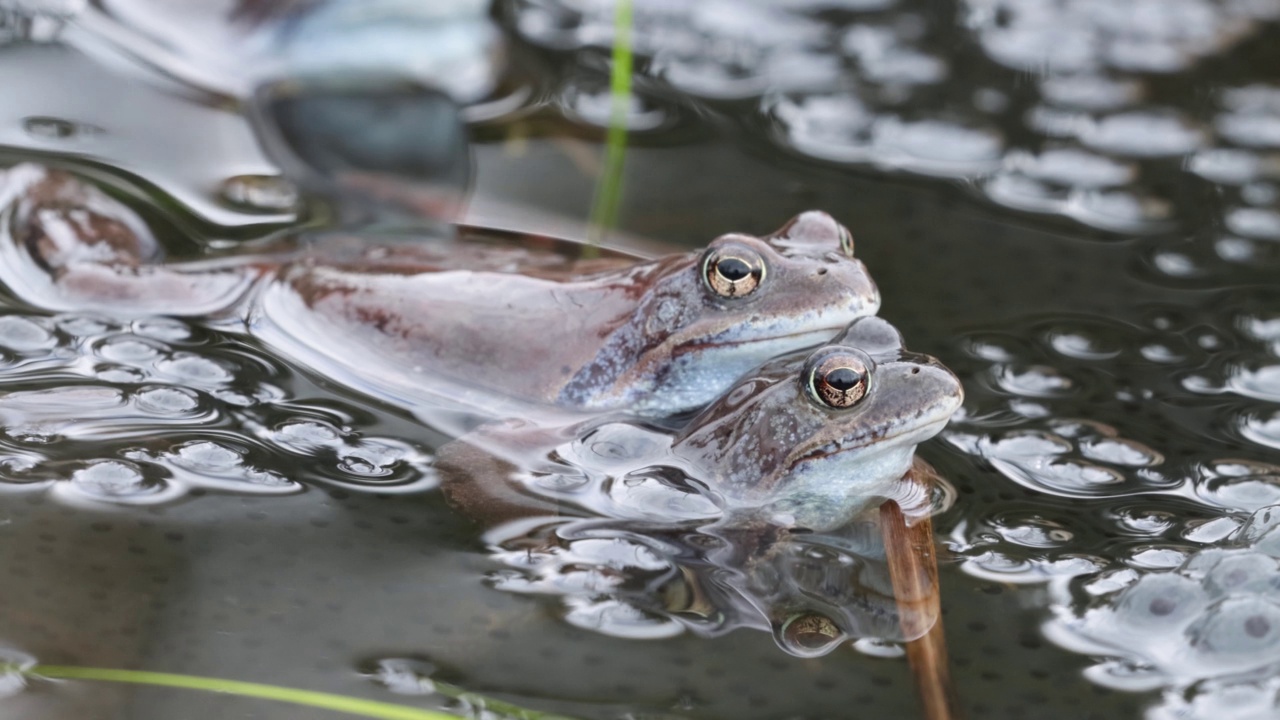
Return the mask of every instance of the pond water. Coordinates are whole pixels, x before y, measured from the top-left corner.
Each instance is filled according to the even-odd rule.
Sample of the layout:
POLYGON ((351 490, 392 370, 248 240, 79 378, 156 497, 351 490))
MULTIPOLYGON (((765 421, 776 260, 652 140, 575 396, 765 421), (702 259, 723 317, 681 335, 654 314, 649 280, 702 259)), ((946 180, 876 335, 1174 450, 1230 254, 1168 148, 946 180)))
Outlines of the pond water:
MULTIPOLYGON (((729 230, 764 235, 804 209, 823 208, 848 227, 884 298, 880 315, 961 377, 967 401, 946 431, 919 449, 956 491, 935 521, 950 668, 962 712, 969 717, 1120 718, 1273 717, 1280 714, 1280 549, 1274 532, 1280 487, 1280 3, 1273 0, 1035 0, 783 0, 743 3, 636 0, 634 42, 638 57, 619 226, 627 234, 694 248, 729 230)), ((484 716, 484 707, 436 693, 438 682, 526 708, 581 718, 918 717, 916 687, 889 624, 868 622, 863 633, 889 640, 845 642, 816 658, 785 653, 758 617, 709 626, 658 620, 614 581, 670 569, 633 535, 579 535, 536 563, 530 545, 484 533, 444 503, 433 458, 446 438, 406 413, 276 356, 225 316, 193 320, 36 306, 7 293, 0 318, 0 659, 247 680, 484 716)), ((186 2, 0 2, 0 143, 6 165, 29 161, 74 171, 128 205, 176 255, 222 251, 315 218, 260 146, 243 112, 245 68, 314 67, 302 39, 326 26, 258 17, 262 3, 206 3, 207 15, 182 15, 186 2)), ((601 167, 614 5, 606 0, 506 0, 493 11, 510 57, 505 72, 485 63, 500 36, 481 20, 448 62, 415 64, 427 78, 448 77, 484 96, 464 97, 473 161, 468 219, 552 235, 589 214, 601 167)), ((0 715, 27 718, 313 718, 326 711, 250 698, 137 685, 25 678, 0 675, 0 715)), ((18 200, 10 182, 1 198, 8 229, 18 200)))

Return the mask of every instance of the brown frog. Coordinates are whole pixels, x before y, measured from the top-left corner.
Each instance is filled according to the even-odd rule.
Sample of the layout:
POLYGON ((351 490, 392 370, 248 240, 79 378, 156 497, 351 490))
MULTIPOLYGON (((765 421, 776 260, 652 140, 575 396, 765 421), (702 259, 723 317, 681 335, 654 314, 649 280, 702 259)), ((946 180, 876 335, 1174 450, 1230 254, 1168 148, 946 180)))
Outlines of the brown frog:
POLYGON ((863 264, 855 258, 849 231, 823 212, 806 212, 765 238, 732 233, 715 239, 705 250, 644 259, 614 253, 586 261, 493 240, 495 234, 463 229, 459 240, 406 243, 387 237, 359 239, 337 233, 279 244, 263 251, 172 263, 138 216, 98 189, 63 172, 23 164, 7 171, 0 183, 10 231, 0 248, 0 279, 25 302, 50 309, 243 318, 247 330, 312 369, 403 407, 439 402, 502 417, 532 416, 537 408, 593 412, 617 410, 661 417, 698 408, 720 395, 741 374, 773 356, 824 341, 855 318, 876 313, 880 297, 863 264))

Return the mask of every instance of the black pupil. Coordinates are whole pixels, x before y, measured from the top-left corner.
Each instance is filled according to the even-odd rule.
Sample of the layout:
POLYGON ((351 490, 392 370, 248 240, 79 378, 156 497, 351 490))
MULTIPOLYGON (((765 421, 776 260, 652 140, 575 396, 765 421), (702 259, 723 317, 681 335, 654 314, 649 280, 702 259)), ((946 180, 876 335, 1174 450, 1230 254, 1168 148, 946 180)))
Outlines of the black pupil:
POLYGON ((735 282, 741 280, 751 274, 751 267, 747 262, 739 258, 733 257, 718 260, 716 267, 717 272, 728 281, 735 282))
POLYGON ((827 373, 824 378, 827 385, 838 391, 843 392, 850 390, 860 382, 861 378, 860 374, 851 368, 842 367, 833 370, 827 373))

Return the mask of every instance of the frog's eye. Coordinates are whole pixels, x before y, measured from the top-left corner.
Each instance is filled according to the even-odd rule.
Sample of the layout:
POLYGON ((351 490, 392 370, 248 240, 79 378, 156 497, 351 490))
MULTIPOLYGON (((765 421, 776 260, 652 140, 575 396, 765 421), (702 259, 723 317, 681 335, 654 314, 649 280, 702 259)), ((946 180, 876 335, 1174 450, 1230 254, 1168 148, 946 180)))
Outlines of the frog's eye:
POLYGON ((765 273, 765 264, 758 252, 744 245, 729 244, 721 247, 710 249, 704 261, 702 270, 704 282, 714 294, 722 298, 738 298, 746 296, 755 291, 763 281, 765 273))
POLYGON ((866 396, 869 385, 872 363, 866 355, 857 350, 837 346, 820 350, 810 357, 806 365, 806 370, 801 379, 810 397, 822 406, 837 409, 851 408, 866 396))
POLYGON ((854 258, 854 241, 852 235, 848 229, 841 224, 839 227, 839 239, 841 250, 848 258, 854 258))

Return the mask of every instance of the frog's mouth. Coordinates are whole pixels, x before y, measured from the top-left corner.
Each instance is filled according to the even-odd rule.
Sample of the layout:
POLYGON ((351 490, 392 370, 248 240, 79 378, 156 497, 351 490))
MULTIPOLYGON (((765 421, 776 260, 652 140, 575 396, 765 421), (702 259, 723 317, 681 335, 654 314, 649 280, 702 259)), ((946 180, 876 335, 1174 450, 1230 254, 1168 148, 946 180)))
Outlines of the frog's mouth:
POLYGON ((862 451, 869 455, 881 450, 899 449, 904 445, 916 445, 939 434, 960 406, 960 399, 953 403, 940 404, 923 418, 911 418, 911 422, 882 423, 856 435, 808 449, 802 454, 795 456, 789 465, 795 467, 806 463, 833 459, 862 451))

